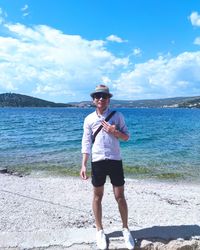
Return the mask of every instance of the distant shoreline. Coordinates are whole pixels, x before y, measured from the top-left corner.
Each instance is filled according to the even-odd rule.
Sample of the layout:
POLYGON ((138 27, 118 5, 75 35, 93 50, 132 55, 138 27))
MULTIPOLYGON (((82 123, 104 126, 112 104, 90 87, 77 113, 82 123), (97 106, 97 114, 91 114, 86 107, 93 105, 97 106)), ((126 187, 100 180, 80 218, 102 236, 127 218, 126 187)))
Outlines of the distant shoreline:
MULTIPOLYGON (((110 106, 117 108, 119 107, 128 108, 200 108, 200 96, 194 96, 190 97, 177 97, 158 99, 135 100, 116 100, 111 98, 110 106)), ((93 107, 91 101, 70 102, 64 103, 57 103, 37 98, 30 96, 13 93, 4 93, 0 95, 0 107, 81 107, 93 107)))

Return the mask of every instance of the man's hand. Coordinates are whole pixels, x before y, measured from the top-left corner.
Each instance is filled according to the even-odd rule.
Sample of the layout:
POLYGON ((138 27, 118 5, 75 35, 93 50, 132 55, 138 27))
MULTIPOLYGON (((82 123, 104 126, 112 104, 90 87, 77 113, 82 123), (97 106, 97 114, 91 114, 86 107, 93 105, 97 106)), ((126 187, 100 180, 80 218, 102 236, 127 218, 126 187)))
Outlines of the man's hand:
POLYGON ((87 180, 88 179, 87 172, 87 163, 89 156, 89 154, 85 153, 83 153, 82 156, 82 166, 80 172, 80 176, 83 180, 87 180))
POLYGON ((104 120, 103 122, 102 120, 102 125, 104 130, 108 133, 110 133, 117 138, 126 141, 129 139, 129 135, 123 133, 118 130, 117 130, 115 125, 111 125, 107 122, 104 120))
POLYGON ((114 133, 116 130, 116 126, 115 125, 111 125, 107 122, 105 121, 106 120, 102 121, 102 124, 103 128, 106 132, 114 134, 114 133))
POLYGON ((83 180, 87 180, 88 178, 87 174, 87 170, 85 166, 83 164, 82 167, 80 171, 80 175, 83 180))

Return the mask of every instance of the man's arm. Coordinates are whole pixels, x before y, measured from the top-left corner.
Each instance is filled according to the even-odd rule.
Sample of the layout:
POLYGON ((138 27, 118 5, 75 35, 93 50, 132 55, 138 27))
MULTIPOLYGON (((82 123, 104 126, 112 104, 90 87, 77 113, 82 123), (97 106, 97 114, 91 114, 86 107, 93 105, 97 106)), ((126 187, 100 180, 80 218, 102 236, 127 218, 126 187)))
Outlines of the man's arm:
POLYGON ((88 179, 87 172, 87 163, 91 153, 92 137, 92 133, 90 124, 89 124, 87 119, 85 119, 84 122, 83 130, 82 145, 82 151, 81 149, 82 155, 82 163, 80 173, 81 178, 84 180, 88 179))
POLYGON ((80 175, 83 180, 84 180, 88 179, 87 172, 87 162, 89 158, 89 154, 85 153, 83 153, 82 156, 82 166, 80 171, 80 175))
POLYGON ((129 135, 126 134, 118 130, 117 130, 115 125, 110 125, 108 122, 104 121, 102 122, 103 128, 107 133, 110 133, 116 137, 125 141, 127 141, 129 139, 129 135))
POLYGON ((129 135, 128 135, 124 133, 123 133, 115 128, 114 132, 113 130, 113 135, 116 137, 125 141, 128 141, 129 137, 129 135))

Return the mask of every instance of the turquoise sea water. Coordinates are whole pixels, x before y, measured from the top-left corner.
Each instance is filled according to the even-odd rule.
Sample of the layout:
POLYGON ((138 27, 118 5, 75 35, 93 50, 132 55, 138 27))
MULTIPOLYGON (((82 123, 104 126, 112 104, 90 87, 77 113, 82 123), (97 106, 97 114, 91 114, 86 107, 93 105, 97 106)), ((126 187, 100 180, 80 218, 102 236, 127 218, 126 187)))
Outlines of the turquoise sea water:
MULTIPOLYGON (((93 111, 93 109, 63 108, 0 108, 0 165, 14 171, 33 172, 42 173, 47 172, 51 174, 77 174, 80 168, 81 156, 81 142, 83 121, 85 116, 93 111)), ((135 178, 154 178, 165 179, 200 180, 200 109, 125 109, 117 109, 124 114, 131 136, 129 142, 121 142, 121 149, 126 175, 135 178)))

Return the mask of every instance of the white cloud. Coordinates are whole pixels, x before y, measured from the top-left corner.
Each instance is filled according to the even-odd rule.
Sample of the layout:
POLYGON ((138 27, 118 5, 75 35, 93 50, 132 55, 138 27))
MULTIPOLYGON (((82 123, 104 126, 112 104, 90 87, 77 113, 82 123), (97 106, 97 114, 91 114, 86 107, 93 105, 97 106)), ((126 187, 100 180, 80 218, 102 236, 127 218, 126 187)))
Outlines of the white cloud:
POLYGON ((140 48, 135 48, 133 51, 133 55, 138 56, 139 56, 143 53, 142 52, 140 48))
POLYGON ((29 15, 28 9, 29 11, 29 7, 26 3, 21 9, 22 13, 23 13, 23 17, 25 17, 29 15))
POLYGON ((102 83, 106 84, 110 84, 111 83, 111 79, 110 78, 106 76, 102 76, 102 83))
MULTIPOLYGON (((117 57, 107 50, 104 41, 98 40, 89 41, 77 35, 68 35, 64 34, 60 31, 44 25, 30 27, 20 24, 7 24, 4 25, 10 35, 7 37, 0 36, 0 92, 16 90, 14 91, 21 93, 37 94, 39 98, 51 99, 51 96, 67 95, 70 98, 83 98, 82 94, 89 86, 93 89, 94 85, 99 83, 102 78, 113 74, 117 70, 125 69, 129 64, 129 59, 117 57)), ((68 98, 65 96, 65 100, 68 98)))
MULTIPOLYGON (((10 91, 32 95, 35 95, 40 98, 62 102, 73 101, 88 99, 90 90, 100 83, 108 84, 115 98, 122 99, 139 99, 169 97, 173 96, 200 95, 200 52, 186 52, 174 57, 170 55, 166 56, 160 56, 156 59, 152 59, 145 62, 131 66, 130 57, 119 57, 112 53, 106 48, 107 42, 102 40, 87 40, 78 35, 68 35, 63 33, 59 30, 43 25, 38 25, 31 28, 21 24, 11 24, 4 21, 2 25, 8 36, 0 36, 0 92, 10 91)), ((140 55, 142 51, 138 48, 134 48, 133 54, 140 55)), ((200 40, 196 39, 196 44, 200 44, 200 40)))
POLYGON ((25 11, 29 9, 27 8, 29 8, 27 4, 25 4, 21 9, 21 11, 25 11))
MULTIPOLYGON (((190 19, 193 26, 195 26, 200 27, 200 14, 199 16, 198 12, 192 12, 190 16, 190 19)), ((200 37, 197 37, 196 39, 195 37, 194 44, 199 45, 200 45, 200 37)))
POLYGON ((194 44, 199 45, 200 45, 200 37, 197 37, 194 42, 194 44))
POLYGON ((194 52, 192 53, 186 52, 181 54, 176 57, 160 57, 154 60, 153 59, 146 62, 147 63, 136 64, 133 70, 127 73, 122 73, 119 79, 115 81, 113 86, 115 90, 114 93, 116 98, 137 99, 156 98, 176 96, 200 95, 200 52, 194 52))
POLYGON ((0 10, 0 24, 1 22, 1 18, 2 20, 3 11, 1 7, 0 10))
POLYGON ((0 24, 3 24, 4 23, 7 16, 7 14, 0 6, 0 24))
POLYGON ((29 13, 23 13, 23 17, 25 17, 29 15, 29 13))
POLYGON ((113 42, 121 43, 126 42, 127 42, 127 40, 123 40, 123 39, 115 35, 111 35, 107 37, 106 40, 113 42))
POLYGON ((198 12, 192 12, 190 16, 190 19, 193 26, 199 26, 200 28, 200 14, 199 16, 198 12))

